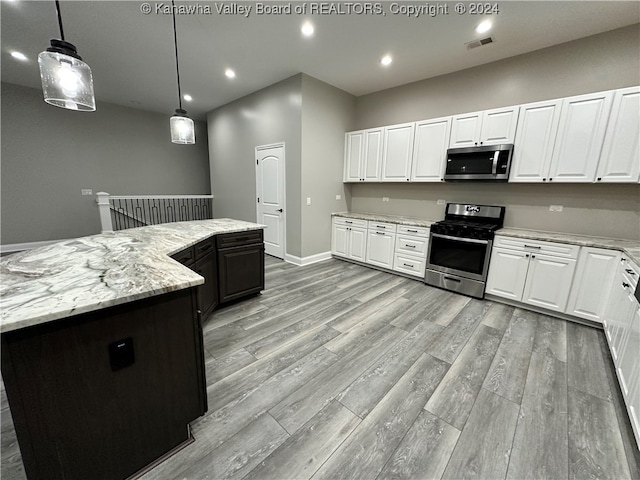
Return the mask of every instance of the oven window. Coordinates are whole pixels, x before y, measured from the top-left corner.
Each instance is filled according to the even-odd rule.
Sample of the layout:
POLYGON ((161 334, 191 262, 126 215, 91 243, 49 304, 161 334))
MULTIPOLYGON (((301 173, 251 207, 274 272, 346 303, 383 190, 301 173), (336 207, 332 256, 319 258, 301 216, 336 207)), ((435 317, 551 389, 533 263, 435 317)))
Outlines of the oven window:
POLYGON ((469 243, 461 241, 436 237, 432 235, 431 240, 431 250, 429 263, 443 267, 462 271, 479 275, 483 274, 487 248, 486 244, 469 243))
POLYGON ((492 172, 493 158, 494 152, 459 154, 448 158, 446 169, 446 174, 491 174, 492 172))

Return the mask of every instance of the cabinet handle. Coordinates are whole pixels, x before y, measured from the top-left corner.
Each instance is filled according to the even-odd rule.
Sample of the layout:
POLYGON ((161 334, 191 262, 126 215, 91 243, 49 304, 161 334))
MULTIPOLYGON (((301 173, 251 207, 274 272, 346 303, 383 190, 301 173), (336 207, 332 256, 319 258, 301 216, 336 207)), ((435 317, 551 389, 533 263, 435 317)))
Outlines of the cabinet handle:
POLYGON ((416 248, 416 246, 414 245, 405 244, 405 247, 412 248, 416 248))
POLYGON ((415 268, 414 265, 406 264, 408 263, 403 263, 403 265, 411 268, 415 268))
POLYGON ((531 255, 531 258, 534 259, 536 258, 535 255, 531 255))
POLYGON ((384 237, 385 233, 383 232, 374 232, 379 235, 383 235, 384 237))
POLYGON ((382 229, 386 229, 386 226, 376 225, 376 227, 382 229))
POLYGON ((529 258, 531 256, 528 254, 526 254, 526 258, 529 258))
POLYGON ((408 229, 407 231, 411 233, 418 233, 418 231, 416 230, 412 230, 408 229))
POLYGON ((633 270, 629 269, 625 269, 625 271, 629 274, 633 276, 637 275, 636 274, 633 270))
POLYGON ((540 250, 543 247, 539 246, 534 246, 525 244, 524 247, 527 248, 531 248, 540 250))
POLYGON ((625 289, 629 287, 631 285, 625 282, 622 283, 623 288, 625 288, 625 289))
POLYGON ((353 224, 353 222, 351 221, 345 221, 345 223, 349 224, 353 224))

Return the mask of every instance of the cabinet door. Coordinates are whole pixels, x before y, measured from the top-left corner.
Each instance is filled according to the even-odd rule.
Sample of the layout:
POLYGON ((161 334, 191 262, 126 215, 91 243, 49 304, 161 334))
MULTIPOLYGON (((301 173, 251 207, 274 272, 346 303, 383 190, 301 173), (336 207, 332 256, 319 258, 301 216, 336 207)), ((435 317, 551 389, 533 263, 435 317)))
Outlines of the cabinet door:
POLYGON ((613 250, 609 250, 587 247, 583 247, 580 253, 575 278, 571 289, 570 296, 566 313, 597 322, 603 322, 605 311, 620 259, 620 253, 613 250))
POLYGON ((384 128, 384 148, 382 174, 382 181, 408 181, 410 176, 414 134, 414 123, 402 124, 384 128))
POLYGON ((521 106, 515 139, 513 156, 509 182, 547 182, 548 174, 560 117, 561 106, 562 100, 556 100, 547 102, 539 102, 521 106))
POLYGON ((452 122, 450 142, 450 148, 455 148, 470 147, 478 145, 481 131, 482 112, 474 112, 462 115, 457 115, 452 117, 452 122))
POLYGON ((345 134, 345 148, 344 171, 343 182, 356 182, 361 181, 362 175, 361 166, 364 153, 364 131, 356 131, 354 132, 349 132, 345 134))
POLYGON ((363 181, 374 181, 379 182, 381 178, 383 147, 383 128, 377 128, 364 131, 364 139, 363 172, 363 181))
POLYGON ((550 181, 559 182, 594 182, 598 162, 603 143, 606 126, 613 96, 612 92, 604 92, 599 94, 593 94, 567 98, 563 100, 560 122, 553 154, 550 172, 550 181))
POLYGON ((394 253, 395 239, 396 235, 391 233, 373 230, 368 230, 367 241, 366 263, 389 269, 393 268, 394 253))
POLYGON ((446 160, 446 153, 449 143, 451 124, 451 117, 436 119, 416 123, 411 174, 411 182, 438 182, 443 181, 444 172, 446 160))
POLYGON ((634 380, 633 375, 637 373, 637 365, 640 360, 640 319, 639 306, 633 295, 632 291, 626 300, 630 302, 627 311, 628 313, 623 330, 622 344, 620 350, 619 362, 617 366, 621 390, 626 400, 629 397, 634 380))
POLYGON ((627 385, 626 393, 623 386, 623 391, 631 424, 638 444, 640 447, 640 362, 638 354, 640 350, 640 307, 636 303, 635 317, 631 323, 626 345, 625 345, 618 373, 620 378, 624 380, 620 382, 627 385))
POLYGON ((354 260, 365 262, 367 242, 366 234, 367 230, 363 228, 353 227, 349 227, 349 234, 348 243, 349 247, 348 253, 348 257, 354 260))
POLYGON ((348 227, 344 225, 339 225, 334 222, 332 230, 332 254, 345 257, 349 256, 348 246, 349 232, 348 227))
POLYGON ((566 259, 536 254, 531 254, 530 262, 522 300, 525 303, 560 312, 564 312, 568 299, 576 264, 575 260, 566 259))
POLYGON ((638 182, 640 175, 640 153, 639 149, 640 127, 640 87, 634 87, 615 91, 613 105, 606 132, 603 149, 598 168, 597 182, 638 182))
POLYGON ((491 145, 508 143, 509 144, 514 143, 517 121, 518 121, 519 107, 511 107, 507 108, 495 109, 483 112, 480 139, 480 145, 491 145))
POLYGON ((194 271, 205 278, 205 283, 197 287, 197 296, 198 308, 202 314, 203 319, 211 313, 218 303, 217 267, 215 251, 212 252, 197 260, 195 263, 194 271))
POLYGON ((629 286, 625 280, 623 273, 623 264, 621 263, 618 268, 614 282, 610 294, 610 300, 606 312, 606 332, 613 360, 618 365, 620 360, 622 343, 623 345, 625 327, 631 314, 633 313, 631 309, 632 305, 628 300, 628 292, 629 286))
POLYGON ((222 303, 259 293, 264 287, 264 244, 259 244, 250 245, 228 248, 218 249, 218 271, 219 301, 222 303))
POLYGON ((521 301, 527 275, 529 260, 529 254, 522 252, 493 247, 486 286, 486 293, 507 298, 516 301, 521 301))

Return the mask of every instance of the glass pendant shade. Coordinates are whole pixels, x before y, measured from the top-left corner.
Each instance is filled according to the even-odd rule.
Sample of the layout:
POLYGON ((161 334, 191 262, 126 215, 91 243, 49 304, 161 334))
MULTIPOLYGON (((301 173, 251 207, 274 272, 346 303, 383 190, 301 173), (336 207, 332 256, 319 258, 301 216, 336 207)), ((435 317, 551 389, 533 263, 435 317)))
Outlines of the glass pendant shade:
POLYGON ((187 116, 187 112, 181 109, 177 109, 175 114, 170 119, 171 141, 177 144, 195 144, 195 128, 193 120, 187 116))
POLYGON ((50 48, 39 54, 38 60, 45 103, 72 110, 85 111, 96 111, 91 68, 76 54, 74 45, 67 42, 52 39, 50 48))

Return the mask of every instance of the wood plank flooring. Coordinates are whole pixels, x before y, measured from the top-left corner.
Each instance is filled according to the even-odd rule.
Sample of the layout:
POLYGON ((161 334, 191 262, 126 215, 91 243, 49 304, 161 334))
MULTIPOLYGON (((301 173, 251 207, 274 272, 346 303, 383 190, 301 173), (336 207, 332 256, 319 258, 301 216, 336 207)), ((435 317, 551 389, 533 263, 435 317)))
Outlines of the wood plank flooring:
MULTIPOLYGON (((200 479, 372 479, 544 479, 639 478, 639 458, 602 331, 488 301, 473 299, 429 287, 423 283, 333 259, 300 268, 268 256, 266 262, 266 290, 260 295, 216 311, 204 324, 209 412, 191 425, 196 441, 144 475, 143 480, 200 479)), ((0 477, 4 480, 24 480, 25 476, 3 388, 0 392, 1 448, 0 477)))

